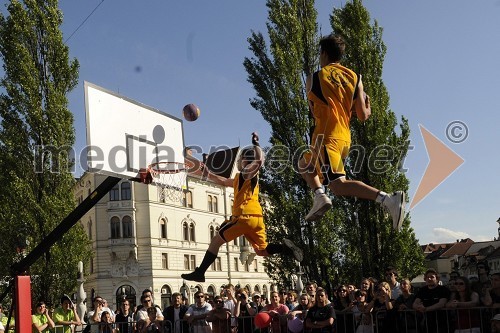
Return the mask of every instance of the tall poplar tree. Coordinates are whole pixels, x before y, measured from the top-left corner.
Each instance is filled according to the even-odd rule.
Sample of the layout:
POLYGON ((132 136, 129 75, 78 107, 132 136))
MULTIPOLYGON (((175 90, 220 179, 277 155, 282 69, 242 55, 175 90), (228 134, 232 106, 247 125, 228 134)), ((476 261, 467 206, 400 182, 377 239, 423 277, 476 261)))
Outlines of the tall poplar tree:
MULTIPOLYGON (((402 232, 396 234, 392 231, 391 222, 379 205, 368 201, 349 198, 335 198, 334 207, 322 220, 314 223, 305 223, 304 218, 312 203, 312 192, 297 172, 297 160, 310 143, 310 129, 313 124, 308 107, 304 81, 308 75, 319 69, 317 13, 313 1, 287 0, 268 0, 268 46, 263 33, 253 32, 248 41, 253 57, 243 60, 249 81, 253 86, 257 95, 249 101, 271 126, 271 147, 267 149, 267 159, 262 178, 262 189, 270 199, 271 205, 266 211, 266 222, 270 239, 286 236, 303 246, 306 258, 302 264, 307 279, 314 280, 331 290, 334 283, 345 282, 359 282, 362 276, 381 277, 384 265, 392 265, 401 270, 403 275, 412 276, 420 272, 423 260, 418 244, 407 219, 402 232)), ((408 181, 399 168, 407 152, 409 131, 406 119, 400 124, 400 135, 395 132, 397 121, 393 113, 388 108, 388 95, 381 78, 383 61, 386 50, 381 38, 381 31, 376 22, 372 27, 368 13, 360 1, 350 1, 342 9, 333 9, 332 24, 335 32, 342 34, 348 43, 348 53, 344 63, 363 75, 365 86, 372 99, 373 117, 366 123, 352 122, 353 151, 346 165, 348 176, 389 191, 396 189, 408 190, 408 181), (385 161, 379 157, 389 150, 391 155, 385 161)), ((290 284, 289 275, 297 269, 293 262, 278 258, 268 258, 267 263, 268 274, 277 281, 290 284)))
MULTIPOLYGON (((68 47, 63 43, 62 34, 59 28, 62 22, 62 15, 57 0, 11 0, 7 7, 9 15, 0 15, 0 53, 4 74, 0 81, 0 171, 0 234, 3 242, 0 248, 0 265, 5 275, 9 274, 9 267, 22 256, 22 248, 27 253, 33 248, 64 219, 75 206, 73 192, 74 178, 71 172, 74 163, 70 153, 74 142, 73 116, 68 109, 67 94, 77 85, 79 64, 76 60, 70 60, 68 47)), ((79 225, 72 228, 59 242, 43 255, 28 271, 32 278, 33 299, 42 298, 48 302, 56 302, 62 293, 72 292, 76 285, 77 262, 83 259, 87 261, 90 256, 89 243, 84 230, 79 225)))

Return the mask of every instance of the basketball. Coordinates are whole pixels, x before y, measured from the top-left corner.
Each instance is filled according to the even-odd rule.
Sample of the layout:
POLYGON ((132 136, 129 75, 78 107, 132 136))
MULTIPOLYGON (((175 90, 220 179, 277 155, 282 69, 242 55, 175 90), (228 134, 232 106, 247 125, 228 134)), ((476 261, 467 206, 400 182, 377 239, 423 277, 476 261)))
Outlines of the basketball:
POLYGON ((296 317, 288 321, 288 328, 290 332, 295 333, 299 333, 303 331, 303 321, 296 317))
POLYGON ((258 313, 254 318, 254 323, 256 327, 260 329, 265 328, 269 326, 271 322, 271 318, 269 314, 261 312, 262 313, 258 313))
POLYGON ((197 120, 200 115, 200 109, 194 104, 187 104, 183 109, 183 117, 188 121, 193 121, 197 120))

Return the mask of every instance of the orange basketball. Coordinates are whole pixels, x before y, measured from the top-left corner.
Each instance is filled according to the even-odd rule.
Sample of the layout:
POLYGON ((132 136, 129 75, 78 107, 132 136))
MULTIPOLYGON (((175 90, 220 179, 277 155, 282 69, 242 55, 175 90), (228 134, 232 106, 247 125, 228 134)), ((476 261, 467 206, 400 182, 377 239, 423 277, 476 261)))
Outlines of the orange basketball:
POLYGON ((183 117, 188 121, 193 121, 197 120, 200 115, 200 109, 194 104, 188 104, 184 106, 183 111, 183 117))
POLYGON ((260 329, 265 328, 269 326, 271 322, 271 318, 269 314, 268 313, 260 312, 262 313, 258 313, 254 318, 254 323, 256 327, 260 329))

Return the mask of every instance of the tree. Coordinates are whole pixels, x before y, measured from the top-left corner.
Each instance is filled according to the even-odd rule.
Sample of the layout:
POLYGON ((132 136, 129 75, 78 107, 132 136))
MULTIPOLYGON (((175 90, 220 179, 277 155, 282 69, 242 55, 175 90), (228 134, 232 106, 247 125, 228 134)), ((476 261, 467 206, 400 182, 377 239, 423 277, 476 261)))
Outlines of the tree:
MULTIPOLYGON (((389 219, 378 205, 368 201, 343 198, 335 198, 334 209, 317 223, 304 223, 304 217, 312 203, 312 194, 296 170, 297 160, 310 143, 310 129, 312 122, 306 101, 305 78, 318 69, 318 29, 313 1, 267 0, 269 49, 262 33, 253 32, 248 41, 253 57, 243 60, 249 81, 253 86, 257 95, 249 102, 271 125, 271 146, 267 151, 267 160, 262 179, 262 188, 273 205, 266 212, 266 221, 269 237, 279 239, 286 236, 300 244, 304 244, 305 259, 303 264, 308 278, 313 279, 328 289, 332 289, 332 282, 357 282, 364 276, 381 277, 384 265, 392 265, 400 269, 404 275, 416 275, 422 266, 423 258, 407 217, 402 233, 394 234, 389 219)), ((407 154, 409 129, 406 119, 402 119, 401 134, 397 135, 394 129, 397 124, 394 114, 388 108, 388 95, 381 78, 385 46, 382 42, 381 31, 376 22, 372 28, 368 13, 359 0, 345 4, 345 8, 333 10, 332 23, 335 32, 342 33, 348 42, 349 48, 345 64, 364 74, 365 85, 372 98, 373 116, 365 125, 352 121, 353 151, 346 165, 349 175, 377 187, 389 190, 408 188, 408 181, 399 168, 402 159, 407 154), (393 158, 386 162, 377 160, 372 157, 384 152, 384 145, 388 146, 393 158), (371 158, 361 158, 363 153, 371 158)), ((266 262, 269 275, 277 281, 287 281, 288 277, 295 269, 293 262, 278 258, 270 258, 266 262)))
MULTIPOLYGON (((9 16, 0 15, 0 53, 5 73, 0 82, 2 90, 0 97, 0 164, 2 171, 0 175, 0 233, 5 241, 0 249, 0 265, 5 268, 4 273, 8 274, 8 267, 21 256, 25 247, 27 252, 36 246, 74 207, 73 186, 75 182, 71 171, 73 160, 70 155, 74 140, 73 117, 67 106, 67 94, 77 85, 79 64, 76 60, 70 60, 68 47, 63 43, 61 30, 62 16, 57 0, 12 0, 8 5, 9 16)), ((77 261, 91 257, 88 240, 82 226, 75 226, 49 251, 30 268, 29 272, 32 277, 33 299, 42 298, 46 301, 56 303, 62 293, 72 292, 76 285, 77 261)))

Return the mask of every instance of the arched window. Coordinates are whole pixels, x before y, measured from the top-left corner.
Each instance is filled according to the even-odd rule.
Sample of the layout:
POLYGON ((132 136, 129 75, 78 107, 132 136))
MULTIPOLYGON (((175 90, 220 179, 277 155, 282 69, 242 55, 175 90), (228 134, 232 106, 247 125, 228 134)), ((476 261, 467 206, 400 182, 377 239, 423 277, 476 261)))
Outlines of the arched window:
POLYGON ((212 212, 218 213, 218 198, 215 196, 213 196, 212 201, 212 212))
POLYGON ((161 220, 160 218, 160 236, 162 239, 166 239, 167 237, 167 225, 166 220, 162 218, 161 220))
POLYGON ((183 197, 182 202, 183 206, 189 208, 193 208, 192 197, 192 192, 188 190, 185 190, 183 193, 183 197))
POLYGON ((163 309, 164 309, 169 306, 170 306, 171 302, 171 297, 172 293, 171 288, 167 285, 163 285, 161 289, 161 304, 163 309))
POLYGON ((210 285, 207 289, 207 294, 209 294, 212 299, 215 295, 216 297, 216 294, 214 286, 210 285))
POLYGON ((122 220, 123 232, 123 238, 132 238, 133 236, 133 229, 132 220, 130 216, 126 215, 127 216, 124 216, 122 220))
POLYGON ((212 204, 213 200, 211 195, 208 195, 207 200, 208 200, 207 204, 208 208, 208 211, 211 212, 213 211, 213 207, 212 204))
POLYGON ((131 198, 131 186, 130 182, 123 182, 121 185, 121 200, 130 200, 131 198))
POLYGON ((190 225, 190 241, 196 241, 195 236, 195 225, 196 224, 192 223, 190 225))
POLYGON ((210 226, 209 231, 210 237, 210 241, 214 236, 215 238, 216 233, 215 228, 214 226, 210 226))
POLYGON ((112 217, 110 222, 111 234, 111 238, 114 239, 120 238, 120 220, 118 217, 114 216, 115 217, 112 217))
POLYGON ((189 229, 188 224, 189 223, 185 222, 183 224, 183 237, 184 241, 189 241, 189 229))
POLYGON ((136 292, 134 288, 132 286, 128 285, 123 285, 119 287, 118 288, 116 292, 116 300, 117 308, 120 309, 122 303, 125 299, 129 301, 131 311, 132 310, 133 310, 136 304, 136 292))
POLYGON ((109 192, 109 200, 112 201, 116 201, 120 200, 119 197, 119 186, 117 183, 109 192))

